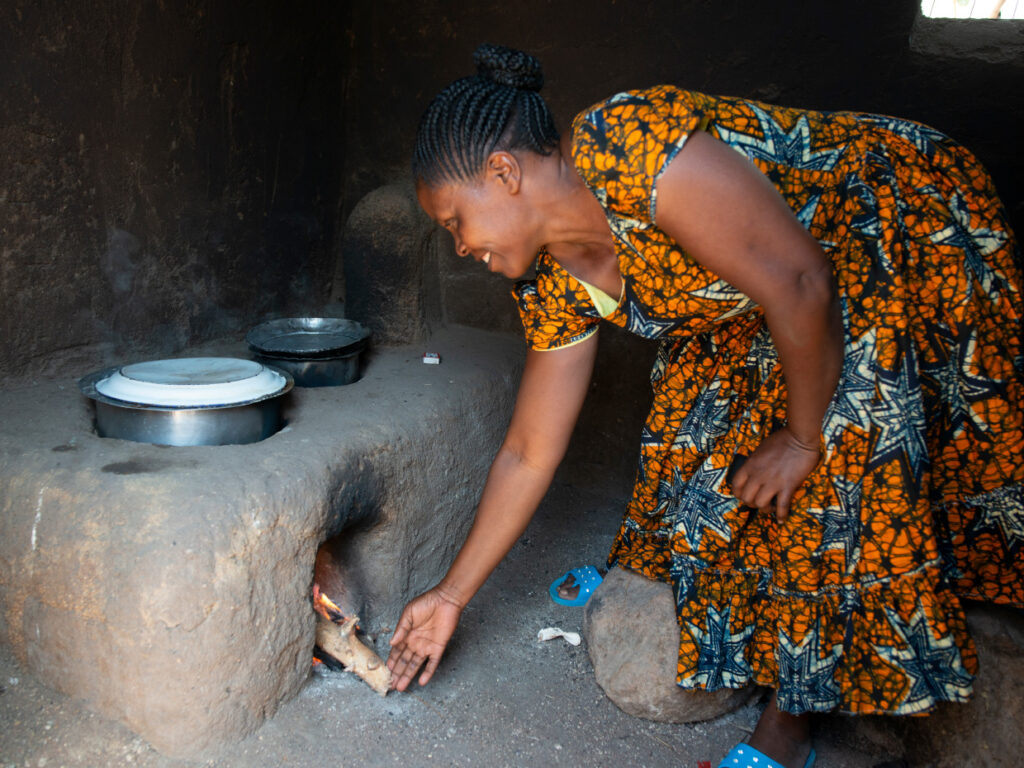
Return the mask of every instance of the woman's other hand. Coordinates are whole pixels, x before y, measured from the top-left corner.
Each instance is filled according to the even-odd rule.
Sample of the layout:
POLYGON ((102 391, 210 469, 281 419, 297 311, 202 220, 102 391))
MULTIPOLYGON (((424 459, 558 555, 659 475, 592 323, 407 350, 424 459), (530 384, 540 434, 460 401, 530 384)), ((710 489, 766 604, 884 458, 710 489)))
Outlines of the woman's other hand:
POLYGON ((403 692, 422 666, 423 670, 418 679, 419 686, 425 685, 431 678, 458 623, 463 607, 447 596, 438 586, 409 602, 403 611, 391 640, 391 650, 386 663, 392 674, 392 688, 403 692))
POLYGON ((817 465, 820 459, 819 447, 801 442, 786 426, 768 436, 736 471, 731 482, 732 493, 742 504, 762 510, 770 509, 774 501, 776 519, 781 523, 788 517, 790 503, 794 494, 817 465))
POLYGON ((838 384, 843 358, 843 325, 831 263, 819 244, 802 225, 779 192, 756 165, 710 134, 696 131, 657 181, 657 223, 694 259, 759 304, 779 358, 787 393, 786 427, 769 435, 734 475, 731 491, 744 504, 766 511, 774 501, 776 518, 781 522, 788 516, 791 498, 819 461, 819 442, 824 416, 838 384))

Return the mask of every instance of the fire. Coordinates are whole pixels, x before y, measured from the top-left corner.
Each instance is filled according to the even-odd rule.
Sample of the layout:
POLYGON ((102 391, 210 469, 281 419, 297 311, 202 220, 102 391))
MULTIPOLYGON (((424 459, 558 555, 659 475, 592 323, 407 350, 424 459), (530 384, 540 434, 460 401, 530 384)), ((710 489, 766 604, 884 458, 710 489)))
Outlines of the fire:
POLYGON ((320 589, 318 584, 314 583, 313 588, 313 604, 314 610, 325 618, 337 624, 343 623, 346 618, 344 612, 320 589))
MULTIPOLYGON (((318 584, 314 582, 313 587, 313 609, 321 616, 336 625, 344 625, 346 617, 337 604, 332 601, 320 588, 318 584)), ((318 657, 319 646, 313 650, 312 669, 317 670, 330 669, 335 670, 342 669, 343 665, 328 656, 328 662, 318 657)), ((356 624, 353 629, 359 628, 356 624)))
POLYGON ((391 685, 391 674, 383 660, 356 635, 359 620, 358 616, 352 615, 346 617, 339 607, 323 593, 315 581, 313 587, 313 607, 318 614, 314 666, 319 655, 324 667, 332 668, 332 662, 355 674, 363 680, 375 691, 381 695, 386 695, 391 685))

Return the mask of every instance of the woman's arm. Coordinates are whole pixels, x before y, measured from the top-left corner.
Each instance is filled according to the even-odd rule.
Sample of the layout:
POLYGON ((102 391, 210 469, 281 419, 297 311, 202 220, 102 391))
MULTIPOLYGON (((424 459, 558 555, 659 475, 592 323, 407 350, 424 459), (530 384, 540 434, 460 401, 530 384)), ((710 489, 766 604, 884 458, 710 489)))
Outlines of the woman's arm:
POLYGON ((393 687, 404 691, 421 666, 425 669, 418 679, 421 686, 430 680, 464 607, 525 530, 546 491, 563 456, 589 386, 597 345, 597 333, 579 343, 556 351, 529 351, 507 435, 491 466, 471 530, 450 569, 439 585, 409 603, 403 612, 391 641, 392 647, 387 663, 393 674, 393 687))
POLYGON ((791 497, 817 463, 823 416, 841 375, 843 349, 842 328, 831 265, 816 240, 805 230, 773 185, 751 162, 708 133, 694 133, 657 181, 657 225, 676 240, 693 258, 760 304, 780 358, 787 389, 787 426, 767 438, 736 473, 731 488, 740 502, 766 509, 774 498, 779 519, 786 518, 791 497))

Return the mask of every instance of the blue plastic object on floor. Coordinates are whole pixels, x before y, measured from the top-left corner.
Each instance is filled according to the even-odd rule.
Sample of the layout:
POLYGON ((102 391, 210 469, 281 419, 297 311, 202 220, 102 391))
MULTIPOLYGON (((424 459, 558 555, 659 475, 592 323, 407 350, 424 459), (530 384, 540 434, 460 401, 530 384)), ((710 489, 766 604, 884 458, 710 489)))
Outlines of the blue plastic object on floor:
MULTIPOLYGON (((734 747, 719 764, 718 768, 785 768, 784 766, 746 743, 741 743, 734 747)), ((812 768, 815 762, 816 754, 812 747, 803 768, 812 768)))
POLYGON ((594 566, 587 565, 571 569, 550 584, 549 593, 553 601, 561 605, 576 607, 585 605, 593 591, 604 579, 594 566), (558 596, 558 588, 571 575, 575 580, 574 586, 579 585, 580 589, 576 598, 571 600, 558 596))

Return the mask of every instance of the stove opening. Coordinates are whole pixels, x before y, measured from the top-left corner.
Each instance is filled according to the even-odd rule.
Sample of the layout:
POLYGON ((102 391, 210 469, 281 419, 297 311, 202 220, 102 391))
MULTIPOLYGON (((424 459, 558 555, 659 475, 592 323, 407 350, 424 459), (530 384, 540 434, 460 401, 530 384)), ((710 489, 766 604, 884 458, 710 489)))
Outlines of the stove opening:
POLYGON ((312 607, 316 614, 316 637, 312 662, 314 668, 322 666, 332 670, 344 669, 357 675, 377 693, 385 696, 390 688, 391 676, 383 660, 373 648, 373 641, 361 632, 356 604, 353 573, 345 568, 341 557, 347 536, 343 533, 323 543, 318 550, 314 567, 314 580, 312 590, 312 607))

